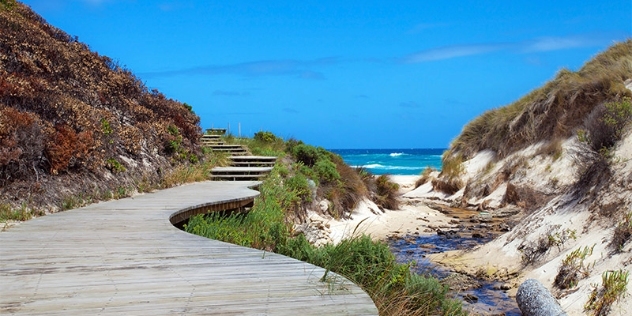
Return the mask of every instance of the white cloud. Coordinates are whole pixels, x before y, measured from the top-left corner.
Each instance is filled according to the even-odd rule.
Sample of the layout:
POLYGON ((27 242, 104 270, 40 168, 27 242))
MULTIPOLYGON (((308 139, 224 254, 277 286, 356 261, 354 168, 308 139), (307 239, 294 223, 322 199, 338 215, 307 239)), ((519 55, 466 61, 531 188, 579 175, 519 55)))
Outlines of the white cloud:
POLYGON ((512 51, 520 54, 529 53, 546 52, 585 47, 590 47, 610 42, 617 37, 613 34, 585 34, 583 35, 561 37, 543 37, 519 42, 502 44, 498 43, 485 43, 466 45, 456 45, 430 49, 417 52, 404 57, 400 60, 405 63, 419 63, 449 59, 469 56, 487 54, 499 51, 512 51))
POLYGON ((504 48, 504 45, 494 44, 478 44, 474 45, 464 45, 450 46, 426 50, 415 53, 408 56, 402 60, 406 63, 417 63, 441 60, 467 56, 484 54, 500 50, 504 48))
POLYGON ((523 43, 523 52, 542 52, 560 50, 594 45, 596 41, 593 39, 586 37, 542 37, 530 42, 523 43))

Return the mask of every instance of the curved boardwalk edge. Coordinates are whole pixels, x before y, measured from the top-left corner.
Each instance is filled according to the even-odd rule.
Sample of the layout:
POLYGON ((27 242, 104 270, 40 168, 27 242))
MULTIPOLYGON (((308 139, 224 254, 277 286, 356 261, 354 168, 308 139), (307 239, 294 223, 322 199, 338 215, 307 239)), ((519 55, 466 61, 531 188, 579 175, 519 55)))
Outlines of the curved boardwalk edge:
POLYGON ((377 315, 377 311, 369 296, 354 284, 340 277, 326 283, 320 282, 324 269, 287 257, 208 239, 183 232, 174 227, 169 220, 173 214, 201 206, 215 205, 224 201, 250 199, 259 193, 250 189, 256 182, 209 182, 186 185, 130 198, 95 204, 82 208, 37 218, 0 233, 0 314, 43 315, 174 315, 186 314, 223 315, 377 315))

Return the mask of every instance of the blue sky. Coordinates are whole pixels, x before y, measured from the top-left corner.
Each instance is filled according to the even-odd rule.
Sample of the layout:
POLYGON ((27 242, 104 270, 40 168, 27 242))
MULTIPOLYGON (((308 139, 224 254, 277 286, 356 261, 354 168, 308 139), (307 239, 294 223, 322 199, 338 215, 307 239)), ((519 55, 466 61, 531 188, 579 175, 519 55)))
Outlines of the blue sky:
POLYGON ((632 37, 632 0, 549 1, 336 1, 322 0, 318 1, 112 0, 25 0, 30 6, 50 23, 74 36, 102 55, 107 55, 135 73, 150 88, 156 88, 169 97, 190 104, 201 119, 202 128, 230 126, 232 133, 248 136, 259 130, 268 130, 286 139, 292 137, 324 148, 446 148, 467 122, 486 110, 508 104, 549 80, 562 68, 577 69, 585 62, 614 43, 632 37))

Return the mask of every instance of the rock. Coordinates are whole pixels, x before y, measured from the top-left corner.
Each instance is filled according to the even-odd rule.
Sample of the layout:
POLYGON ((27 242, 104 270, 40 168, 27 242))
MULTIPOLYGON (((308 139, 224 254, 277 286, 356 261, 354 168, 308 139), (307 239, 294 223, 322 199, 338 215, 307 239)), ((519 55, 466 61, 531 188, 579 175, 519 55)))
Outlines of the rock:
POLYGON ((456 273, 454 273, 445 278, 441 282, 449 287, 451 291, 461 292, 478 288, 482 285, 477 280, 471 277, 464 274, 456 273))
POLYGON ((506 283, 502 283, 504 284, 495 284, 492 288, 493 290, 500 291, 507 291, 511 289, 511 285, 506 283))
POLYGON ((430 249, 435 249, 436 247, 436 245, 427 243, 425 244, 421 244, 420 243, 419 248, 430 249))
POLYGON ((329 207, 329 201, 325 199, 319 202, 319 209, 322 211, 320 212, 326 213, 328 211, 329 207))
POLYGON ((467 294, 463 296, 463 298, 466 302, 470 303, 474 303, 478 302, 478 297, 472 294, 467 294))
POLYGON ((449 239, 458 237, 458 232, 453 230, 445 230, 437 229, 437 235, 442 236, 449 239))
POLYGON ((475 238, 480 239, 484 238, 483 234, 479 232, 476 232, 472 233, 472 238, 475 238))
POLYGON ((538 281, 534 279, 528 279, 519 286, 516 298, 519 308, 524 316, 544 316, 555 315, 566 316, 566 313, 562 309, 559 304, 547 289, 538 281))
POLYGON ((511 230, 511 228, 508 224, 504 223, 501 223, 499 226, 499 231, 503 232, 507 232, 511 230))

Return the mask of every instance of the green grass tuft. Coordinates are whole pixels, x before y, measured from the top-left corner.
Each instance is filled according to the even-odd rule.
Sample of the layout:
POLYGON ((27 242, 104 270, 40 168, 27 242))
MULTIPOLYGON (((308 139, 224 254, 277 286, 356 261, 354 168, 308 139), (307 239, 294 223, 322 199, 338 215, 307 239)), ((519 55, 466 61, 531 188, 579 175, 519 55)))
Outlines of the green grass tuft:
POLYGON ((621 298, 626 293, 629 274, 629 271, 621 270, 617 270, 615 271, 607 271, 602 274, 602 286, 600 289, 596 284, 591 294, 588 301, 585 306, 585 311, 592 311, 592 315, 597 316, 603 316, 608 315, 613 304, 621 298))

